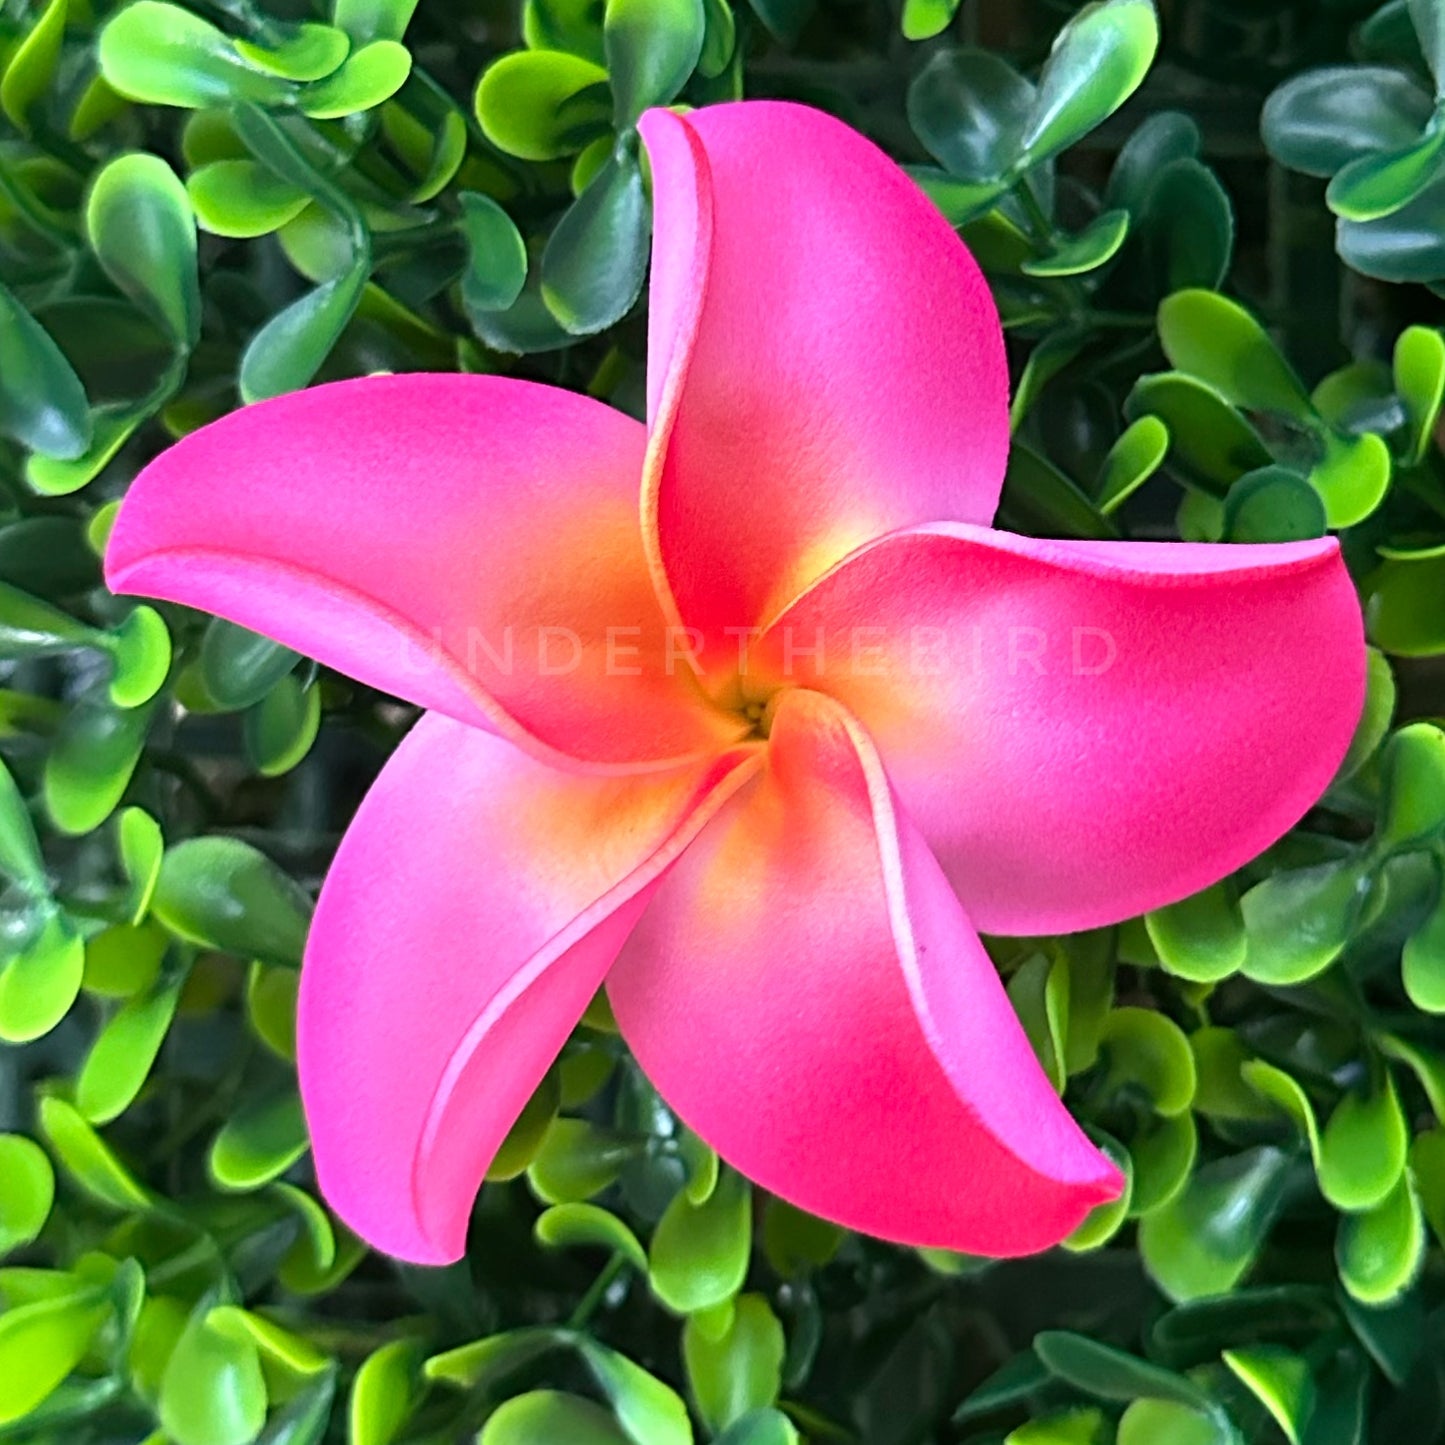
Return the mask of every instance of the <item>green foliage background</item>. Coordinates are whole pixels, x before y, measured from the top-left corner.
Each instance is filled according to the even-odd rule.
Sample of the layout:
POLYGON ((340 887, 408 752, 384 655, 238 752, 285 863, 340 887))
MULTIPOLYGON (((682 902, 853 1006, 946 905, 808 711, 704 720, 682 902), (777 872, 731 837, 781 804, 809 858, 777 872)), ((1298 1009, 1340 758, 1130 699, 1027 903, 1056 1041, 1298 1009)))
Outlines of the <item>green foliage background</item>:
POLYGON ((1445 6, 1438 0, 1183 0, 1095 5, 935 0, 533 0, 137 0, 8 0, 0 17, 0 1122, 0 1441, 70 1444, 630 1445, 966 1442, 1018 1445, 1391 1445, 1445 1437, 1445 733, 1445 480, 1435 426, 1444 388, 1445 6), (633 123, 646 106, 747 96, 803 98, 862 128, 906 163, 970 242, 994 285, 1015 362, 1015 444, 1000 523, 1039 535, 1267 540, 1340 533, 1374 642, 1368 712, 1340 777, 1302 826, 1235 878, 1161 913, 1093 934, 992 945, 1039 1054, 1074 1109, 1130 1176, 1130 1192, 1049 1256, 1004 1264, 902 1250, 842 1233, 755 1192, 677 1124, 627 1057, 599 1000, 521 1120, 480 1199, 468 1259, 443 1272, 404 1268, 367 1252, 316 1199, 293 1071, 296 977, 314 889, 364 788, 412 719, 408 710, 223 622, 108 596, 98 564, 117 499, 149 455, 243 401, 374 369, 463 369, 535 377, 641 409, 649 196, 633 123))

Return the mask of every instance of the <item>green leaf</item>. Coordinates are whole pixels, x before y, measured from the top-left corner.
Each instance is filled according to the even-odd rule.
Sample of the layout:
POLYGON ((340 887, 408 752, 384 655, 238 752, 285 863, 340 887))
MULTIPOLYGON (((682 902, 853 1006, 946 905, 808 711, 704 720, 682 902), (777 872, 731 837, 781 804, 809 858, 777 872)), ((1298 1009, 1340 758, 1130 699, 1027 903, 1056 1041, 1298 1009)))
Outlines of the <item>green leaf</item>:
POLYGON ((1172 1402, 1145 1398, 1129 1404, 1119 1422, 1116 1445, 1240 1445, 1240 1436, 1220 1414, 1172 1402))
POLYGON ((1183 1030, 1164 1014, 1146 1008, 1130 1007, 1113 1009, 1106 1020, 1100 1043, 1108 1064, 1108 1077, 1112 1087, 1132 1086, 1140 1089, 1157 1113, 1168 1118, 1188 1110, 1194 1095, 1196 1080, 1193 1054, 1183 1030))
POLYGON ((80 379, 53 339, 6 288, 0 284, 0 432, 43 456, 67 462, 83 455, 91 442, 92 426, 88 400, 80 379))
POLYGON ((536 1220, 534 1231, 539 1243, 554 1248, 599 1247, 624 1255, 633 1266, 644 1272, 647 1267, 647 1257, 635 1234, 624 1222, 608 1211, 590 1203, 574 1202, 554 1206, 543 1212, 536 1220))
POLYGON ((1148 1272, 1167 1296, 1180 1302, 1230 1291, 1243 1279, 1252 1266, 1284 1201, 1280 1188, 1291 1167, 1291 1157, 1276 1148, 1263 1147, 1232 1154, 1200 1166, 1177 1198, 1139 1221, 1139 1248, 1148 1272))
POLYGON ((106 1023, 91 1050, 76 1082, 76 1105, 91 1123, 104 1124, 120 1116, 135 1099, 154 1065, 176 1011, 180 990, 179 982, 147 996, 132 999, 106 1023))
POLYGON ((1245 1084, 1262 1098, 1276 1104, 1290 1117, 1307 1142, 1316 1171, 1320 1168, 1322 1142, 1313 1106, 1303 1086, 1290 1074, 1262 1060, 1248 1060, 1240 1066, 1240 1075, 1245 1084))
POLYGON ((1392 465, 1388 446, 1380 436, 1367 432, 1357 436, 1346 436, 1335 433, 1326 433, 1324 455, 1311 470, 1309 480, 1324 502, 1328 525, 1335 529, 1352 526, 1370 515, 1381 503, 1389 486, 1392 465))
POLYGON ((1392 1192, 1380 1203, 1366 1212, 1341 1216, 1336 1243, 1336 1261, 1341 1281, 1352 1297, 1366 1305, 1379 1306, 1398 1298, 1415 1280, 1422 1263, 1425 1249, 1424 1223, 1420 1206, 1409 1173, 1403 1173, 1392 1192))
POLYGON ((1221 1356, 1231 1371, 1265 1407, 1293 1445, 1299 1445, 1315 1404, 1314 1384, 1308 1363, 1296 1353, 1278 1346, 1261 1345, 1245 1349, 1225 1349, 1221 1356))
POLYGON ((672 102, 691 75, 701 55, 706 26, 702 0, 607 0, 604 27, 604 52, 615 103, 613 121, 619 132, 633 125, 645 110, 672 102))
POLYGON ((653 1233, 650 1251, 650 1279, 654 1293, 668 1307, 682 1314, 708 1309, 732 1298, 741 1288, 746 1277, 752 1241, 751 1190, 745 1179, 728 1169, 707 1201, 695 1206, 683 1191, 674 1198, 653 1233))
POLYGON ((499 1147, 486 1171, 487 1180, 506 1181, 520 1176, 537 1160, 560 1107, 560 1089, 557 1070, 549 1070, 524 1106, 499 1147))
POLYGON ((1426 1343, 1425 1313, 1418 1295, 1412 1293, 1391 1305, 1380 1307, 1364 1306, 1346 1293, 1339 1296, 1342 1311, 1356 1337, 1392 1384, 1400 1386, 1406 1382, 1426 1343))
POLYGON ((527 1169, 529 1181, 537 1194, 550 1204, 581 1201, 599 1193, 615 1181, 628 1161, 638 1152, 638 1146, 581 1119, 557 1118, 548 1130, 539 1152, 527 1169))
POLYGON ((1144 1397, 1209 1408, 1209 1396, 1190 1379, 1081 1334, 1052 1330, 1035 1335, 1032 1349, 1051 1374, 1074 1389, 1099 1399, 1122 1402, 1144 1397))
POLYGON ((1370 878, 1362 863, 1352 857, 1271 875, 1244 894, 1241 904, 1248 943, 1243 974, 1257 982, 1276 986, 1303 983, 1324 971, 1342 952, 1362 916, 1370 891, 1370 878))
POLYGON ((256 1035, 279 1057, 294 1063, 296 1055, 296 1016, 299 982, 298 972, 288 968, 272 967, 257 963, 252 965, 247 981, 246 1000, 248 1016, 256 1035))
POLYGON ((1062 1093, 1066 1080, 1063 1067, 1063 1045, 1067 1024, 1069 979, 1066 965, 1057 964, 1043 953, 1036 953, 1025 961, 1012 975, 1008 983, 1008 996, 1038 1060, 1056 1091, 1062 1093))
POLYGON ((1161 344, 1173 367, 1203 382, 1232 405, 1252 410, 1273 411, 1299 418, 1310 418, 1312 409, 1308 392, 1253 315, 1236 303, 1212 291, 1195 288, 1176 292, 1159 304, 1158 323, 1161 344))
POLYGON ((99 827, 116 809, 140 758, 152 714, 151 708, 116 708, 109 700, 92 699, 75 705, 62 723, 45 764, 45 803, 55 827, 69 834, 81 834, 99 827))
POLYGON ((278 106, 290 96, 294 87, 280 77, 244 62, 223 32, 187 9, 157 0, 138 0, 118 11, 101 32, 98 49, 101 71, 108 83, 122 95, 140 102, 200 109, 241 99, 278 106))
POLYGON ((1159 111, 1143 120, 1121 149, 1109 178, 1103 197, 1105 208, 1121 207, 1135 213, 1142 208, 1152 187, 1162 171, 1175 160, 1198 158, 1202 144, 1198 125, 1183 111, 1159 111))
POLYGON ((222 711, 239 711, 262 701, 282 678, 294 668, 299 656, 280 644, 221 618, 215 618, 208 625, 200 652, 200 670, 206 693, 222 711))
POLYGON ((351 1391, 348 1409, 348 1445, 392 1445, 411 1414, 414 1402, 419 1349, 412 1340, 398 1339, 382 1346, 371 1354, 358 1369, 351 1391))
POLYGON ((266 1422, 267 1394, 259 1352, 252 1341, 230 1337, 207 1324, 212 1302, 206 1298, 195 1308, 166 1365, 160 1389, 159 1416, 166 1435, 178 1445, 251 1445, 266 1422))
POLYGON ((778 1410, 768 1409, 751 1413, 714 1438, 713 1445, 800 1445, 800 1438, 790 1419, 778 1410))
POLYGON ((629 1438, 605 1409, 583 1398, 549 1390, 537 1390, 507 1401, 492 1414, 478 1437, 478 1445, 550 1445, 563 1441, 577 1445, 629 1445, 629 1438))
POLYGON ((1095 270, 1113 258, 1123 245, 1129 232, 1130 218, 1126 210, 1111 210, 1096 216, 1084 230, 1065 240, 1046 256, 1024 261, 1021 267, 1024 274, 1036 277, 1053 277, 1072 276, 1095 270))
POLYGON ((1133 231, 1140 238, 1154 289, 1169 292, 1192 288, 1215 288, 1230 271, 1236 222, 1229 196, 1212 170, 1191 156, 1170 161, 1153 179, 1133 231))
POLYGON ((82 1189, 98 1202, 112 1209, 128 1212, 150 1208, 152 1201, 150 1195, 136 1180, 74 1107, 55 1096, 41 1098, 39 1105, 40 1127, 63 1168, 82 1189))
POLYGON ((1271 1110, 1246 1083, 1241 1071, 1250 1060, 1250 1054, 1232 1029, 1211 1026, 1199 1029, 1190 1036, 1190 1045, 1195 1057, 1197 1080, 1196 1094, 1192 1107, 1195 1112, 1210 1118, 1249 1120, 1269 1117, 1271 1110))
POLYGON ((917 41, 929 39, 941 33, 951 23, 959 8, 961 0, 904 0, 901 21, 901 30, 906 39, 917 41))
POLYGON ((375 108, 395 94, 405 83, 411 71, 412 56, 405 46, 396 41, 378 40, 353 51, 335 73, 306 87, 298 103, 304 115, 316 120, 339 119, 375 108))
POLYGON ((1407 939, 1402 950, 1402 980, 1406 993, 1412 1004, 1423 1012, 1433 1014, 1445 1014, 1445 889, 1442 889, 1424 922, 1407 939))
POLYGON ((1191 479, 1211 492, 1221 492, 1247 472, 1271 465, 1272 457, 1250 423, 1208 386, 1177 371, 1141 377, 1125 400, 1124 415, 1131 422, 1144 415, 1155 415, 1167 426, 1171 441, 1170 460, 1191 479))
POLYGON ((38 936, 0 966, 0 1041, 11 1044, 29 1042, 47 1035, 65 1018, 78 997, 83 979, 85 953, 82 939, 62 911, 51 909, 38 936))
POLYGON ((1144 922, 1161 962, 1170 972, 1193 982, 1214 983, 1242 969, 1247 947, 1237 894, 1226 880, 1177 903, 1147 914, 1144 922))
POLYGON ((158 157, 140 152, 111 160, 94 182, 86 209, 86 224, 90 243, 102 267, 120 291, 153 316, 182 347, 193 348, 200 336, 201 314, 195 219, 186 189, 166 163, 158 157))
POLYGON ((1233 543, 1275 543, 1305 540, 1325 536, 1329 524, 1325 505, 1318 492, 1305 477, 1283 466, 1271 465, 1245 474, 1231 486, 1224 504, 1224 539, 1233 543))
POLYGON ((261 852, 240 840, 223 837, 190 838, 166 852, 153 900, 154 913, 173 933, 191 942, 242 957, 292 967, 299 966, 310 921, 311 903, 308 895, 261 852))
POLYGON ((1394 214, 1418 196, 1441 175, 1445 131, 1427 134, 1402 148, 1360 156, 1346 164, 1332 179, 1326 193, 1327 204, 1336 215, 1355 221, 1368 221, 1394 214))
POLYGON ((213 1142, 208 1161, 211 1177, 224 1191, 251 1192, 280 1177, 306 1152, 309 1142, 299 1097, 291 1092, 245 1107, 225 1124, 213 1142))
POLYGON ((1394 214, 1371 221, 1354 221, 1342 217, 1336 227, 1336 248, 1343 262, 1365 275, 1393 283, 1433 282, 1445 276, 1445 178, 1438 179, 1394 214))
POLYGON ((1439 837, 1445 830, 1445 731, 1428 722, 1410 724, 1393 734, 1382 760, 1382 811, 1378 826, 1378 839, 1382 845, 1400 851, 1439 837))
POLYGON ((0 85, 0 109, 22 133, 30 134, 29 114, 51 91, 62 51, 68 12, 67 0, 51 0, 38 16, 25 37, 9 56, 0 85))
POLYGON ((1078 1226, 1060 1243, 1063 1248, 1075 1253, 1082 1253, 1098 1249, 1114 1237, 1129 1217, 1134 1195, 1134 1163, 1129 1151, 1115 1140, 1090 1126, 1090 1138, 1119 1170, 1124 1180, 1123 1188, 1117 1197, 1093 1207, 1078 1226))
POLYGON ((213 234, 235 238, 251 238, 270 234, 296 217, 312 200, 308 194, 276 176, 270 169, 251 159, 221 159, 199 168, 188 177, 187 191, 201 228, 213 234))
POLYGON ((344 30, 318 23, 304 22, 283 36, 279 43, 262 45, 243 40, 235 41, 235 49, 241 57, 262 69, 292 81, 305 82, 316 81, 332 74, 346 59, 351 49, 351 40, 344 30))
POLYGON ((248 403, 298 390, 310 383, 327 359, 356 310, 370 273, 369 256, 359 255, 345 272, 313 289, 272 317, 253 337, 242 358, 240 373, 240 393, 248 403))
POLYGON ((634 1445, 693 1445, 693 1435, 685 1405, 674 1391, 628 1359, 584 1336, 576 1336, 573 1343, 609 1400, 618 1419, 634 1445))
POLYGON ((781 1389, 785 1344, 783 1329, 764 1296, 751 1293, 737 1298, 729 1327, 716 1338, 700 1327, 696 1318, 690 1318, 684 1328, 682 1344, 689 1386, 704 1421, 714 1433, 730 1426, 750 1413, 775 1404, 781 1389))
POLYGON ((910 85, 907 97, 909 125, 929 152, 953 175, 969 182, 992 182, 1006 176, 1020 152, 1022 135, 1035 101, 1035 87, 995 52, 970 49, 938 51, 910 85))
POLYGON ((1405 459, 1408 464, 1417 464, 1424 455, 1434 431, 1445 394, 1445 340, 1437 329, 1412 325, 1402 332, 1396 343, 1393 360, 1394 385, 1409 417, 1410 437, 1405 459))
POLYGON ((1099 511, 1106 516, 1111 516, 1155 473, 1167 454, 1170 441, 1168 427, 1157 417, 1145 414, 1129 425, 1112 446, 1101 465, 1096 494, 1099 511))
POLYGON ((1409 1140, 1409 1132, 1391 1076, 1385 1072, 1382 1084, 1365 1096, 1355 1092, 1346 1093, 1330 1117, 1321 1136, 1318 1173, 1321 1190, 1327 1200, 1338 1209, 1355 1212, 1375 1208, 1396 1188, 1404 1171, 1409 1140))
POLYGON ((1365 601, 1366 622, 1373 640, 1387 653, 1403 656, 1429 656, 1445 651, 1445 617, 1434 603, 1445 583, 1445 554, 1435 555, 1433 551, 1417 558, 1388 559, 1369 578, 1365 601))
POLYGON ((1445 82, 1445 14, 1437 0, 1408 0, 1408 11, 1424 58, 1437 82, 1437 97, 1442 93, 1442 86, 1445 82))
POLYGON ((1351 777, 1375 756, 1389 731, 1396 705, 1396 688, 1389 662, 1378 649, 1367 648, 1367 683, 1364 709, 1338 775, 1341 780, 1351 777))
POLYGON ((151 404, 118 403, 96 409, 92 416, 93 432, 91 443, 79 456, 71 460, 34 454, 28 459, 25 470, 26 481, 35 491, 48 496, 68 495, 84 487, 103 470, 151 413, 151 404))
POLYGON ((1163 1206, 1177 1196, 1187 1182, 1195 1163, 1198 1150, 1198 1131, 1191 1113, 1187 1112, 1172 1118, 1155 1119, 1130 1141, 1133 1187, 1128 1213, 1132 1217, 1142 1217, 1163 1206))
POLYGON ((397 41, 402 39, 420 0, 335 0, 333 14, 334 24, 348 34, 355 46, 364 46, 377 39, 397 41))
POLYGON ((525 242, 515 224, 498 203, 488 196, 473 192, 463 192, 458 196, 462 209, 462 226, 468 252, 468 264, 461 281, 464 304, 470 309, 504 311, 516 302, 527 279, 528 259, 525 242))
MULTIPOLYGON (((703 46, 698 63, 698 72, 706 78, 713 79, 722 75, 735 55, 737 48, 737 26, 730 0, 703 0, 706 24, 703 46)), ((952 0, 943 0, 944 4, 952 0)))
POLYGON ((168 943, 167 935, 157 926, 149 923, 141 927, 124 924, 105 929, 89 938, 85 947, 85 970, 83 984, 86 990, 102 998, 121 999, 128 998, 150 987, 158 977, 168 943))
POLYGON ((1310 70, 1287 81, 1270 95, 1261 117, 1262 138, 1271 155, 1284 166, 1315 176, 1331 176, 1359 155, 1407 147, 1419 136, 1434 109, 1428 93, 1397 69, 1382 67, 1349 65, 1310 70))
POLYGON ((9 769, 0 760, 0 871, 32 892, 43 892, 46 884, 45 865, 28 808, 9 769))
POLYGON ((1102 1411, 1090 1408, 1069 1410, 1033 1419, 1016 1428, 1003 1440, 1003 1445, 1098 1445, 1107 1438, 1106 1421, 1102 1411))
POLYGON ((599 65, 562 51, 530 50, 511 53, 494 62, 482 75, 475 100, 478 118, 486 137, 506 153, 525 160, 544 161, 576 154, 609 125, 612 109, 607 72, 599 65))
POLYGON ((546 306, 566 330, 575 335, 588 335, 610 326, 626 315, 640 294, 647 269, 650 216, 639 163, 626 149, 618 148, 560 220, 548 241, 542 257, 541 287, 546 306))
POLYGON ((37 1143, 25 1136, 14 1134, 0 1134, 0 1257, 19 1249, 37 1238, 49 1218, 55 1195, 54 1172, 47 1156, 37 1143))
POLYGON ((110 1311, 108 1306, 99 1302, 93 1290, 38 1301, 0 1313, 0 1428, 22 1420, 49 1398, 82 1359, 110 1311))
POLYGON ((773 1197, 766 1201, 763 1223, 763 1242, 768 1261, 781 1277, 790 1278, 827 1264, 835 1257, 845 1238, 840 1227, 796 1208, 779 1198, 773 1197))
POLYGON ((998 526, 1044 536, 1080 537, 1106 540, 1118 537, 1115 528, 1081 489, 1051 463, 1024 443, 1016 441, 1010 451, 998 526))
POLYGON ((246 749, 258 772, 267 777, 280 776, 292 770, 307 756, 318 734, 321 720, 321 689, 315 685, 304 687, 296 677, 288 674, 281 679, 266 697, 246 714, 243 733, 246 749))
POLYGON ((120 625, 104 639, 114 663, 108 691, 110 699, 119 708, 139 708, 152 699, 166 680, 172 659, 170 634, 163 619, 155 609, 143 604, 132 609, 120 625))
POLYGON ((160 825, 140 807, 131 807, 122 811, 118 819, 118 842, 121 859, 131 886, 130 922, 139 923, 148 911, 161 865, 164 848, 160 825))
POLYGON ((1110 115, 1135 91, 1152 63, 1159 41, 1158 18, 1151 0, 1103 0, 1080 11, 1060 30, 1039 80, 1037 97, 1021 139, 1024 157, 1030 166, 1080 140, 1110 115))
POLYGON ((277 1371, 296 1380, 305 1381, 329 1370, 334 1362, 309 1341, 262 1315, 231 1305, 219 1305, 210 1310, 206 1320, 209 1329, 237 1343, 254 1345, 264 1361, 277 1371))

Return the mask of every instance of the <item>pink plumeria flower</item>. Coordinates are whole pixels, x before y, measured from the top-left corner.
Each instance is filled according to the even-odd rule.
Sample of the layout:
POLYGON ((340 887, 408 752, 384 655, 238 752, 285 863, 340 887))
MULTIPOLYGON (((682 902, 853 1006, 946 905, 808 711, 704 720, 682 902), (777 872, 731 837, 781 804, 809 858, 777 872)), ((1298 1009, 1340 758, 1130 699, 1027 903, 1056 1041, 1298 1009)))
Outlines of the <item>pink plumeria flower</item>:
POLYGON ((1189 895, 1250 859, 1305 814, 1341 761, 1363 702, 1364 652, 1358 602, 1333 540, 1254 546, 1040 541, 991 530, 1009 440, 1002 333, 987 285, 955 233, 893 162, 837 120, 796 105, 750 102, 645 117, 656 205, 646 426, 586 397, 513 379, 470 375, 390 375, 319 387, 239 411, 185 439, 144 471, 124 505, 108 551, 110 586, 218 613, 426 709, 359 809, 322 891, 302 971, 298 1060, 321 1189, 344 1220, 373 1245, 410 1261, 442 1263, 462 1255, 474 1196, 495 1151, 601 984, 638 1063, 682 1120, 745 1175, 800 1207, 878 1237, 987 1255, 1017 1255, 1054 1244, 1121 1187, 1117 1172, 1068 1115, 1032 1052, 977 932, 1036 935, 1100 926, 1189 895))

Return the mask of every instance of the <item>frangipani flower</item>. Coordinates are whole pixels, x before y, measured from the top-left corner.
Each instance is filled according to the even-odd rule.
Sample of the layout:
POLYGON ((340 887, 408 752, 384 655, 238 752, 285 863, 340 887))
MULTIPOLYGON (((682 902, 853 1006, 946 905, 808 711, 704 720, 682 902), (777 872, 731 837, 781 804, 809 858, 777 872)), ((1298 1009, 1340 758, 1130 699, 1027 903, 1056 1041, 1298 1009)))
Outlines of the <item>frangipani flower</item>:
POLYGON ((1038 541, 991 530, 1008 446, 1007 376, 1000 328, 987 286, 958 238, 906 176, 862 137, 806 107, 754 102, 644 118, 656 194, 646 427, 584 396, 497 376, 402 375, 331 384, 242 410, 185 439, 146 470, 125 502, 108 553, 111 587, 217 612, 427 709, 358 810, 321 894, 301 980, 299 1066, 321 1188, 346 1221, 373 1244, 411 1261, 446 1262, 462 1254, 473 1198, 493 1153, 601 984, 639 1064, 683 1120, 737 1169, 805 1209, 890 1240, 1003 1256, 1050 1246, 1120 1187, 1116 1172, 1070 1118, 1035 1059, 977 932, 1044 933, 1098 926, 1180 898, 1225 875, 1279 836, 1313 804, 1342 758, 1363 700, 1364 653, 1357 600, 1333 540, 1258 546, 1038 541))

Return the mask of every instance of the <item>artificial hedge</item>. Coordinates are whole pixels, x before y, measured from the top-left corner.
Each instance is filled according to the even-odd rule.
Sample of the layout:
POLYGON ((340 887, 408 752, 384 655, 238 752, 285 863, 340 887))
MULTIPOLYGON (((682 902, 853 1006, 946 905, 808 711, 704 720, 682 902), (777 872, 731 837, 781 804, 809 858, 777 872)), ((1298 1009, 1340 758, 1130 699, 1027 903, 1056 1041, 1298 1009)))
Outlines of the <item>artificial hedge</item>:
POLYGON ((1445 734, 1445 475, 1435 432, 1445 384, 1445 290, 1445 0, 1054 4, 992 0, 676 0, 188 0, 10 0, 0 18, 0 873, 0 1442, 568 1445, 1000 1442, 1010 1445, 1391 1445, 1445 1437, 1445 734), (99 578, 107 531, 130 478, 169 441, 247 401, 374 370, 472 370, 538 378, 641 412, 650 200, 634 123, 645 108, 746 96, 805 99, 868 133, 904 162, 970 244, 993 285, 1014 362, 1014 446, 999 524, 1041 536, 1266 541, 1339 534, 1373 642, 1367 710, 1339 778, 1299 828, 1233 879, 1122 928, 993 947, 1029 1037, 1074 1111, 1130 1178, 1129 1191, 1048 1256, 1002 1263, 900 1249, 841 1232, 753 1189, 679 1126, 624 1052, 600 1000, 521 1119, 482 1194, 463 1265, 406 1269, 366 1250, 317 1201, 294 1074, 294 1002, 311 901, 341 830, 413 713, 232 624, 110 597, 99 578))

